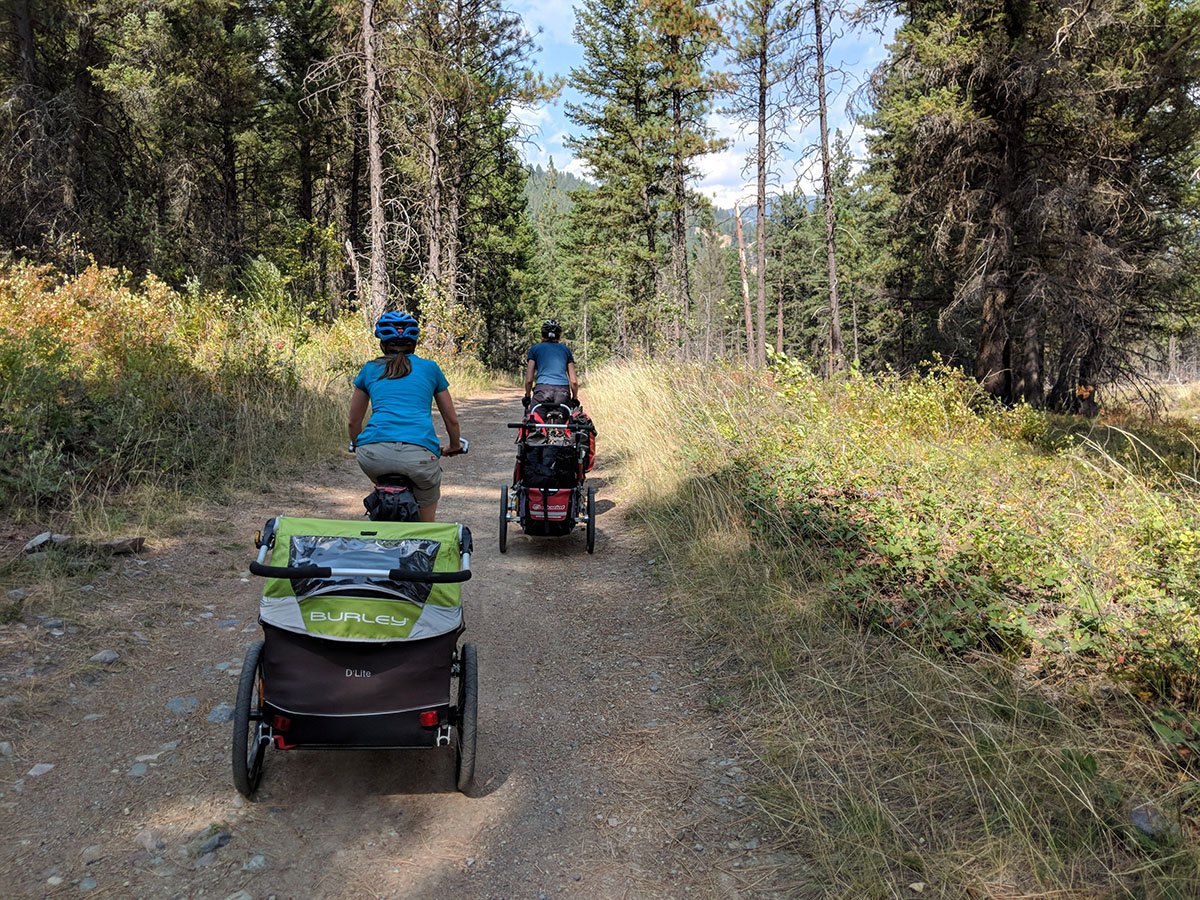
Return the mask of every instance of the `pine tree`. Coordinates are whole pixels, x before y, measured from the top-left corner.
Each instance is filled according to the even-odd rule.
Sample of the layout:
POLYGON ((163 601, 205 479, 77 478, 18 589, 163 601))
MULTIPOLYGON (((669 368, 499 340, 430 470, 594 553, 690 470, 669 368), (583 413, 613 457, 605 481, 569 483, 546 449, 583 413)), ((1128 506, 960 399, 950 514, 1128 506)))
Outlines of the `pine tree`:
POLYGON ((1047 0, 1027 0, 998 7, 980 0, 937 0, 897 5, 905 18, 890 62, 878 76, 872 153, 900 199, 900 227, 914 234, 912 264, 939 268, 954 292, 937 314, 944 329, 973 328, 977 335, 974 372, 986 390, 1002 399, 1092 412, 1097 384, 1138 374, 1133 356, 1158 310, 1187 308, 1195 294, 1180 276, 1197 243, 1189 210, 1199 112, 1195 99, 1200 73, 1200 8, 1174 0, 1133 5, 1115 0, 1097 0, 1081 7, 1047 0))
POLYGON ((706 61, 719 47, 720 31, 717 21, 694 0, 653 0, 649 5, 651 38, 648 50, 650 58, 659 67, 658 86, 666 95, 668 132, 662 136, 663 148, 670 160, 668 197, 663 206, 670 216, 671 267, 670 288, 675 343, 685 349, 691 316, 691 304, 688 265, 688 213, 693 204, 689 185, 696 177, 694 159, 720 149, 724 142, 714 140, 705 120, 715 94, 725 86, 725 79, 707 70, 706 61))
POLYGON ((341 287, 338 267, 330 262, 341 254, 330 234, 339 217, 333 171, 346 147, 341 123, 346 95, 329 65, 338 48, 339 35, 332 0, 273 0, 268 10, 268 55, 263 136, 269 147, 266 165, 250 182, 254 190, 249 202, 257 231, 269 244, 282 249, 294 244, 296 258, 290 265, 286 253, 269 254, 283 261, 282 269, 297 277, 302 295, 316 301, 310 312, 332 318, 339 314, 341 287), (294 209, 279 208, 283 197, 294 198, 294 209))
POLYGON ((767 187, 779 158, 794 102, 793 79, 797 62, 795 43, 798 25, 795 7, 784 0, 731 0, 728 12, 736 27, 732 42, 734 93, 726 111, 742 121, 754 123, 756 140, 750 163, 756 176, 757 325, 756 364, 762 367, 766 363, 767 187))
POLYGON ((649 17, 640 0, 590 0, 578 9, 575 36, 584 50, 584 65, 571 71, 571 81, 584 97, 582 103, 566 105, 567 118, 580 130, 567 141, 599 186, 574 195, 572 243, 578 261, 600 265, 581 270, 580 294, 614 304, 618 346, 623 351, 638 346, 651 351, 661 326, 657 298, 657 272, 660 265, 663 199, 670 158, 665 151, 663 136, 670 133, 666 94, 660 83, 661 68, 648 51, 649 17))
POLYGON ((829 138, 826 86, 827 7, 823 8, 821 0, 811 0, 814 28, 813 58, 819 122, 823 204, 825 209, 825 243, 828 277, 829 313, 829 347, 828 372, 830 376, 843 367, 844 361, 836 251, 836 203, 833 187, 833 177, 829 138))

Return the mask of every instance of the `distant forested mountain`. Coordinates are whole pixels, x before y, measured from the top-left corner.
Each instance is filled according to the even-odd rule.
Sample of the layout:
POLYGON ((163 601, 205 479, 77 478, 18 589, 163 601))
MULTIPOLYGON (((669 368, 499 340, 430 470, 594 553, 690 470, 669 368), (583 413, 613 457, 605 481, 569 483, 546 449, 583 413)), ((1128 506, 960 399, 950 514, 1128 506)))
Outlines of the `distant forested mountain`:
MULTIPOLYGON (((556 169, 551 159, 549 168, 544 168, 539 165, 527 169, 527 178, 525 190, 530 217, 537 230, 543 235, 553 227, 550 223, 568 215, 573 205, 569 195, 576 190, 593 186, 588 180, 567 172, 556 169)), ((732 209, 723 209, 714 207, 712 211, 717 232, 732 236, 734 232, 734 214, 732 209)), ((749 219, 743 211, 743 226, 748 236, 754 233, 753 209, 749 219)))
POLYGON ((547 170, 538 165, 528 169, 525 190, 530 218, 538 232, 543 236, 554 227, 552 223, 562 219, 568 214, 573 204, 569 196, 571 192, 588 187, 590 182, 572 173, 556 170, 552 159, 547 170))

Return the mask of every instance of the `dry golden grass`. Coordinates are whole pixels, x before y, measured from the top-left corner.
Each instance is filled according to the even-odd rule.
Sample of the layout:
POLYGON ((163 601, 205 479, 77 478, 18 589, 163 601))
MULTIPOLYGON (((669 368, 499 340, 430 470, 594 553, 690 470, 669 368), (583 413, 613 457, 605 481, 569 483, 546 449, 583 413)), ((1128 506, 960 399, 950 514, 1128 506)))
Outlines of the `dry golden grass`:
POLYGON ((957 659, 886 634, 860 631, 829 593, 821 548, 800 543, 769 547, 754 539, 738 485, 716 476, 731 422, 758 429, 774 403, 765 385, 738 372, 614 367, 594 374, 586 399, 601 431, 602 451, 619 458, 626 486, 637 496, 639 517, 662 546, 658 554, 671 570, 671 601, 707 648, 715 690, 712 699, 749 738, 770 773, 757 791, 761 813, 801 850, 827 885, 821 897, 860 900, 918 896, 977 900, 1139 898, 1170 900, 1200 897, 1200 868, 1195 835, 1188 829, 1152 842, 1131 825, 1130 812, 1137 804, 1152 803, 1177 823, 1195 815, 1200 785, 1166 763, 1137 707, 1112 687, 1090 692, 1085 684, 1041 682, 1017 662, 978 652, 957 659))

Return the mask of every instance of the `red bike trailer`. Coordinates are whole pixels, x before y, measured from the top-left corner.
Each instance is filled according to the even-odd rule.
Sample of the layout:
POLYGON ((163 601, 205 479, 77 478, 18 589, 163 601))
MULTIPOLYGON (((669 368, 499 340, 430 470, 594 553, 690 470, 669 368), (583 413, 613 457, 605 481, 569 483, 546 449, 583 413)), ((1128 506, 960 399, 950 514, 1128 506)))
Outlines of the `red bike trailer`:
POLYGON ((567 422, 537 421, 536 406, 522 423, 508 423, 508 428, 517 429, 517 457, 512 485, 502 487, 499 538, 499 550, 506 553, 509 524, 517 524, 526 535, 543 537, 568 535, 581 521, 586 527, 586 550, 593 554, 595 545, 595 488, 584 483, 594 455, 594 425, 569 421, 573 411, 565 406, 567 422))

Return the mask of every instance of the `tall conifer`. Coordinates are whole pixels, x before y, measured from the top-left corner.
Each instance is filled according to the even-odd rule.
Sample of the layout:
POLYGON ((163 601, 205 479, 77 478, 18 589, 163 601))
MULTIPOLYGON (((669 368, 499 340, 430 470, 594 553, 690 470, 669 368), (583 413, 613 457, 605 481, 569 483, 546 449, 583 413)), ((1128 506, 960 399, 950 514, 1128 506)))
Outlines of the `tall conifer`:
POLYGON ((708 69, 705 62, 719 49, 720 29, 716 19, 695 0, 653 0, 649 3, 651 36, 650 55, 659 68, 659 85, 666 95, 666 133, 663 137, 664 150, 669 158, 669 186, 664 206, 670 217, 671 263, 669 289, 677 343, 681 322, 685 333, 680 349, 686 351, 691 315, 690 283, 688 268, 688 212, 693 203, 689 185, 696 176, 694 164, 696 158, 719 149, 724 142, 714 140, 705 120, 715 93, 725 87, 724 79, 708 69))
POLYGON ((756 174, 756 311, 756 364, 764 367, 766 360, 767 196, 789 121, 792 104, 792 78, 797 63, 795 41, 798 25, 796 10, 784 0, 731 0, 728 10, 736 29, 731 41, 734 90, 726 112, 746 123, 753 123, 756 143, 747 164, 756 174))
POLYGON ((605 278, 615 282, 621 342, 652 349, 660 323, 656 300, 663 222, 661 214, 669 162, 662 139, 669 132, 667 96, 660 81, 662 67, 648 49, 649 14, 640 0, 590 0, 577 10, 576 38, 583 48, 584 65, 571 71, 571 81, 585 99, 566 106, 567 117, 580 130, 567 141, 599 187, 576 193, 572 218, 575 225, 575 241, 587 257, 599 263, 605 278))
POLYGON ((1200 115, 1196 99, 1200 78, 1200 7, 1182 0, 1136 3, 1101 0, 1077 6, 1043 0, 996 4, 979 0, 927 0, 895 4, 905 16, 892 57, 877 77, 874 156, 900 198, 900 226, 914 234, 912 265, 931 264, 945 273, 954 293, 941 304, 942 328, 975 328, 975 374, 989 392, 1006 400, 1093 412, 1096 384, 1145 371, 1135 361, 1153 316, 1166 309, 1180 312, 1195 301, 1185 264, 1196 248, 1191 185, 1200 115))

